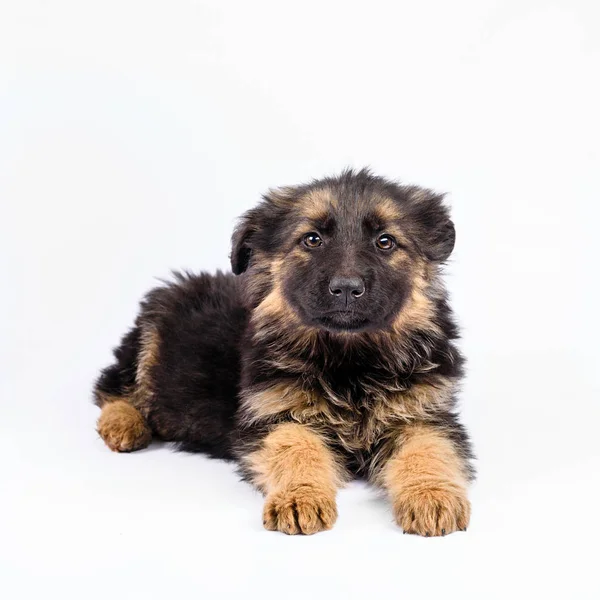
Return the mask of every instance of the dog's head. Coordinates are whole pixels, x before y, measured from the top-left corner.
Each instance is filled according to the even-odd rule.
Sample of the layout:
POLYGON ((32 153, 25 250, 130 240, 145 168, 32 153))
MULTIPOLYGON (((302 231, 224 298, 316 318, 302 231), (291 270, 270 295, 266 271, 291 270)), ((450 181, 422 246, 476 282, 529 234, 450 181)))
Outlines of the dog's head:
POLYGON ((304 185, 274 190, 265 195, 261 204, 244 215, 234 234, 231 261, 234 274, 244 273, 248 298, 256 317, 279 326, 287 324, 345 334, 369 330, 385 330, 423 323, 433 318, 431 300, 428 295, 428 283, 435 277, 436 267, 448 258, 454 248, 455 230, 441 195, 417 187, 401 186, 363 170, 359 172, 347 171, 337 178, 327 178, 304 185))

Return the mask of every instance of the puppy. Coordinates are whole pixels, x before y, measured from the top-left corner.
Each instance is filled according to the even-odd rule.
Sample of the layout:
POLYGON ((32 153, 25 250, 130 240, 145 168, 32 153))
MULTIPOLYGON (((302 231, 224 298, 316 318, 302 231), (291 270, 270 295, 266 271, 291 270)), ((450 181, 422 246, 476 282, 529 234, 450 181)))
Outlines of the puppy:
POLYGON ((257 207, 244 214, 232 238, 232 274, 176 274, 173 282, 153 290, 143 300, 138 318, 115 352, 115 363, 102 371, 94 390, 96 404, 102 409, 97 430, 110 449, 127 453, 147 446, 153 438, 176 442, 180 448, 236 461, 243 477, 265 494, 264 527, 290 534, 310 534, 331 528, 337 518, 336 491, 351 478, 361 477, 382 488, 390 499, 396 520, 405 532, 434 537, 466 529, 471 511, 466 489, 473 476, 469 438, 455 415, 456 393, 463 371, 463 360, 454 343, 458 335, 439 271, 454 248, 455 230, 441 196, 423 188, 399 185, 365 171, 347 171, 338 176, 269 192, 257 207))

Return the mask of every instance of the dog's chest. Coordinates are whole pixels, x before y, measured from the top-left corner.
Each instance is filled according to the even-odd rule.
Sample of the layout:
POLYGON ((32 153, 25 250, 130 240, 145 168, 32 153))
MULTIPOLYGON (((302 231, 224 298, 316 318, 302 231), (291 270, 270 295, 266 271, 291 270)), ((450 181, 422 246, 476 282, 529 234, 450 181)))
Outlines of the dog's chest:
POLYGON ((311 396, 304 409, 302 421, 323 430, 327 437, 334 440, 349 452, 368 451, 396 430, 399 424, 406 421, 407 409, 403 394, 396 391, 365 389, 354 385, 353 389, 333 390, 329 387, 321 389, 318 393, 311 396))

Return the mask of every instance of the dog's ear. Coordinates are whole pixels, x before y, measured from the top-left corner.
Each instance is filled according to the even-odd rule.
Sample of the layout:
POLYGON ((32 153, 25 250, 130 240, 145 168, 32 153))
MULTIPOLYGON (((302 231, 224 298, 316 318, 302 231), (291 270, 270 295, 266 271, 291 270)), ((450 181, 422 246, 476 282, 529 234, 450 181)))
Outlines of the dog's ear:
POLYGON ((411 188, 411 196, 413 217, 418 227, 422 250, 428 259, 435 262, 443 262, 447 260, 454 249, 456 237, 455 227, 450 217, 449 209, 444 203, 444 195, 439 194, 419 188, 411 188))
POLYGON ((240 223, 236 227, 232 236, 231 245, 232 243, 230 258, 232 271, 236 275, 243 273, 248 267, 252 251, 251 244, 251 237, 254 230, 249 222, 244 217, 240 223))
POLYGON ((454 248, 456 239, 456 234, 454 225, 451 219, 449 217, 435 226, 430 232, 426 254, 430 260, 438 262, 444 262, 449 258, 454 248))
POLYGON ((254 247, 255 237, 260 228, 262 213, 262 205, 244 213, 234 231, 231 242, 231 251, 230 258, 232 270, 234 274, 238 275, 246 271, 249 265, 254 247))

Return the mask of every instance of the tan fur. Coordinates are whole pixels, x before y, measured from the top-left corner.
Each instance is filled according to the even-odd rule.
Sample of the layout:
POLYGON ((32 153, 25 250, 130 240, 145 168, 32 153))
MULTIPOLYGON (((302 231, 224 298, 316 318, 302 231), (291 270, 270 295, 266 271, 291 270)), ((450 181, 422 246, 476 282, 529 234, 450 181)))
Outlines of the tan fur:
POLYGON ((131 398, 131 402, 146 418, 154 393, 154 388, 152 376, 152 369, 158 364, 159 356, 160 338, 158 333, 153 327, 145 326, 141 332, 141 340, 135 381, 136 383, 134 392, 131 398))
MULTIPOLYGON (((394 420, 403 420, 407 422, 422 420, 429 418, 433 415, 450 408, 454 384, 450 379, 437 375, 432 375, 427 383, 413 385, 409 389, 392 394, 387 404, 396 408, 389 411, 394 420)), ((388 412, 387 406, 384 410, 388 412)))
POLYGON ((145 447, 151 442, 151 432, 140 412, 125 400, 114 397, 114 401, 109 401, 102 407, 102 411, 97 423, 97 431, 110 449, 119 452, 127 452, 137 450, 145 447))
POLYGON ((381 471, 379 481, 387 491, 393 504, 396 520, 405 532, 428 536, 436 536, 448 534, 454 531, 466 529, 470 515, 470 504, 467 498, 467 477, 464 464, 451 443, 440 430, 423 424, 415 424, 404 429, 398 450, 381 471))
POLYGON ((289 411, 293 419, 300 423, 310 423, 311 417, 315 418, 328 408, 324 399, 311 392, 302 390, 298 384, 277 384, 271 387, 243 397, 241 405, 241 412, 244 416, 244 422, 248 424, 270 419, 279 414, 289 411))
MULTIPOLYGON (((414 385, 406 390, 391 390, 385 394, 379 391, 370 399, 368 411, 360 412, 350 398, 338 397, 330 390, 320 395, 311 389, 303 389, 298 383, 280 384, 243 396, 240 413, 244 422, 248 424, 261 421, 268 421, 281 414, 286 414, 297 423, 309 425, 329 438, 334 439, 350 452, 369 449, 374 443, 388 437, 396 438, 400 426, 426 418, 450 404, 453 388, 451 380, 438 375, 427 383, 414 385)), ((377 468, 378 458, 374 457, 373 469, 377 468)))
POLYGON ((271 290, 267 295, 253 311, 252 318, 255 323, 260 324, 278 317, 286 316, 290 319, 297 320, 297 318, 284 298, 281 287, 281 279, 283 263, 283 259, 277 259, 270 262, 269 269, 269 276, 272 280, 272 286, 271 290))
MULTIPOLYGON (((283 346, 294 347, 298 349, 309 347, 316 340, 316 330, 302 324, 297 314, 285 299, 282 292, 280 284, 276 281, 269 293, 253 312, 250 320, 254 326, 254 337, 255 341, 273 334, 277 333, 277 342, 283 346)), ((283 356, 273 367, 287 368, 293 365, 283 356)), ((295 367, 299 366, 298 361, 293 361, 295 367)))
POLYGON ((253 312, 252 317, 254 321, 263 321, 276 316, 282 317, 288 310, 287 304, 283 296, 279 285, 276 283, 269 293, 253 312))
POLYGON ((335 502, 336 490, 343 482, 343 475, 334 455, 328 448, 323 438, 305 426, 292 423, 286 423, 277 426, 266 436, 259 449, 251 453, 243 459, 246 467, 252 473, 253 481, 266 496, 263 518, 265 528, 291 534, 303 533, 308 534, 331 528, 338 516, 335 502))
POLYGON ((411 295, 406 304, 398 314, 393 323, 392 328, 395 333, 402 335, 409 331, 413 331, 419 329, 427 331, 438 332, 439 328, 435 323, 435 307, 433 301, 428 297, 426 292, 428 285, 423 266, 414 276, 411 295))
POLYGON ((337 198, 332 194, 330 190, 324 189, 318 189, 310 192, 301 199, 300 203, 302 207, 302 214, 308 219, 316 221, 323 220, 331 210, 336 208, 338 204, 337 198))
MULTIPOLYGON (((397 269, 402 269, 408 272, 414 271, 414 263, 410 256, 403 250, 400 250, 395 252, 390 256, 389 261, 392 266, 397 269)), ((393 235, 397 240, 401 242, 400 236, 391 228, 390 229, 386 229, 386 233, 393 235)))
POLYGON ((268 197, 276 206, 287 208, 296 207, 301 207, 302 215, 309 219, 313 219, 317 220, 325 216, 330 209, 337 207, 338 202, 336 198, 329 189, 317 189, 309 191, 303 198, 297 198, 297 191, 295 187, 283 187, 269 190, 268 197))
MULTIPOLYGON (((286 268, 283 259, 276 259, 269 264, 268 276, 271 281, 271 290, 252 312, 251 321, 254 326, 254 337, 257 341, 276 332, 278 343, 298 349, 306 348, 315 342, 317 333, 316 329, 303 325, 295 311, 285 298, 282 289, 282 283, 286 268)), ((272 365, 277 368, 292 368, 303 367, 296 361, 290 361, 284 357, 272 365)))
POLYGON ((402 215, 398 206, 391 198, 381 197, 377 199, 376 210, 376 214, 383 224, 390 224, 399 219, 401 219, 402 215))

